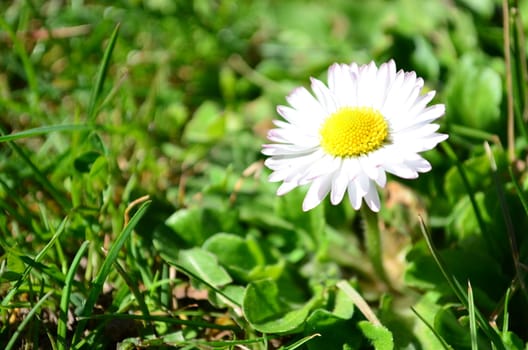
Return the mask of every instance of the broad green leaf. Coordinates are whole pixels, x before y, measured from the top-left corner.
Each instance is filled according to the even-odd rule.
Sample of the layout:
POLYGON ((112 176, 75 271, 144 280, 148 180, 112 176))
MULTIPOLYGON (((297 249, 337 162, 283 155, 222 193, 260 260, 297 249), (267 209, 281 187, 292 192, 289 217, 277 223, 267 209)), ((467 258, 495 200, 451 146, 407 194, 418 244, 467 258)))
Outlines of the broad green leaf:
POLYGON ((502 336, 502 340, 507 350, 526 350, 526 346, 520 338, 515 333, 511 332, 505 332, 502 336))
POLYGON ((225 130, 225 119, 217 105, 210 101, 206 101, 198 108, 187 125, 186 126, 183 136, 183 141, 190 143, 209 143, 217 140, 224 136, 225 130))
POLYGON ((228 306, 225 301, 227 295, 227 299, 236 302, 236 305, 243 305, 243 299, 245 291, 245 287, 238 285, 229 284, 221 288, 221 294, 217 293, 209 293, 209 301, 214 305, 219 308, 224 308, 228 306))
POLYGON ((23 273, 25 269, 25 267, 24 263, 20 257, 20 256, 14 253, 15 252, 10 252, 8 253, 7 254, 7 271, 15 272, 16 273, 23 273))
POLYGON ((179 264, 194 274, 198 278, 213 286, 217 287, 226 285, 232 282, 231 278, 224 268, 218 265, 218 261, 214 255, 200 248, 191 248, 193 249, 179 251, 179 264))
POLYGON ((284 268, 284 264, 282 260, 275 263, 267 263, 265 255, 256 241, 252 238, 245 239, 233 234, 223 233, 219 233, 214 235, 204 243, 203 248, 215 254, 219 261, 230 273, 234 277, 246 282, 254 280, 268 278, 277 279, 284 268))
POLYGON ((496 4, 496 1, 492 0, 460 0, 462 3, 471 9, 476 12, 481 16, 485 18, 488 18, 492 16, 494 12, 496 4))
POLYGON ((440 64, 438 60, 437 56, 433 50, 432 44, 421 36, 415 36, 414 41, 415 48, 412 57, 412 61, 413 65, 418 73, 419 73, 425 78, 436 80, 438 77, 440 70, 440 64))
MULTIPOLYGON (((500 266, 496 264, 494 259, 488 255, 481 249, 476 249, 474 245, 467 248, 452 249, 440 251, 440 255, 449 273, 461 281, 471 280, 473 291, 480 305, 485 305, 491 309, 494 308, 492 300, 500 297, 509 284, 509 280, 500 266)), ((449 294, 453 292, 445 280, 434 260, 425 248, 423 243, 415 246, 407 256, 408 264, 404 277, 407 285, 420 288, 435 289, 449 294)))
MULTIPOLYGON (((472 157, 465 161, 462 165, 472 191, 477 192, 488 188, 492 185, 492 180, 489 159, 487 155, 483 154, 482 155, 472 157)), ((446 174, 444 182, 444 188, 452 204, 461 197, 467 194, 468 191, 456 167, 454 165, 446 174)), ((493 147, 493 155, 497 163, 497 167, 500 169, 504 169, 507 164, 506 154, 503 150, 493 147)))
POLYGON ((419 316, 419 320, 416 320, 413 332, 424 349, 446 349, 447 345, 444 340, 440 338, 441 336, 434 329, 435 316, 441 308, 439 304, 442 294, 435 291, 425 292, 414 306, 413 311, 419 316))
POLYGON ((202 223, 202 209, 198 208, 191 208, 187 209, 181 209, 177 211, 166 220, 166 225, 170 228, 184 241, 189 244, 195 245, 199 245, 204 241, 202 223))
POLYGON ((359 321, 358 326, 362 332, 369 340, 376 350, 392 350, 394 347, 394 342, 392 333, 388 329, 381 325, 375 325, 368 321, 359 321))
POLYGON ((320 337, 315 338, 307 343, 307 348, 311 350, 326 349, 343 349, 347 346, 353 349, 359 348, 362 341, 362 337, 360 331, 355 331, 354 322, 350 320, 345 320, 336 316, 327 310, 321 309, 317 309, 309 316, 305 323, 304 332, 305 335, 316 334, 320 334, 320 337))
POLYGON ((470 336, 469 325, 462 326, 455 316, 452 310, 443 308, 438 311, 435 317, 434 326, 441 336, 452 346, 456 349, 463 348, 470 348, 471 344, 471 340, 470 336))
POLYGON ((246 289, 243 302, 243 311, 249 323, 257 330, 264 333, 282 333, 294 331, 301 327, 312 308, 319 302, 318 298, 313 298, 302 306, 294 307, 290 305, 283 299, 277 285, 274 281, 267 279, 250 283, 246 289))
POLYGON ((489 63, 480 58, 467 54, 461 60, 459 65, 452 74, 447 84, 446 92, 447 98, 446 105, 448 106, 446 114, 447 120, 451 123, 467 126, 496 133, 500 133, 499 122, 501 117, 500 108, 502 97, 502 81, 500 75, 493 69, 489 65, 489 63))
POLYGON ((82 154, 73 161, 73 165, 77 171, 81 173, 85 173, 89 172, 92 166, 99 157, 101 155, 99 152, 91 151, 82 154))
POLYGON ((331 310, 332 314, 337 317, 343 319, 349 319, 353 316, 355 308, 353 303, 348 295, 339 287, 335 292, 335 296, 334 304, 331 310))
POLYGON ((263 264, 263 260, 259 262, 259 257, 254 254, 250 249, 245 239, 233 234, 223 233, 219 233, 214 235, 205 242, 203 246, 204 249, 214 254, 218 260, 233 276, 242 280, 247 281, 251 270, 259 264, 263 264))
POLYGON ((4 259, 1 260, 2 265, 2 269, 0 271, 0 282, 15 281, 22 277, 25 267, 23 260, 17 255, 12 252, 8 252, 6 255, 6 262, 4 267, 4 259))

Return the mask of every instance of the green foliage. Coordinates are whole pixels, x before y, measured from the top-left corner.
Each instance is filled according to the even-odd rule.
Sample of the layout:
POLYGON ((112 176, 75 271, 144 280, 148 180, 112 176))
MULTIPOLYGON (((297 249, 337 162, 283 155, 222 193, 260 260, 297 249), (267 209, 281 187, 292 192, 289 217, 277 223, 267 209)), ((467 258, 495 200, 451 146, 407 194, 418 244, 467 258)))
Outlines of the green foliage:
POLYGON ((446 105, 448 106, 446 118, 450 122, 467 126, 480 130, 496 130, 499 126, 501 118, 502 83, 499 73, 490 66, 490 61, 469 54, 462 57, 459 63, 447 83, 446 90, 446 105))
POLYGON ((390 350, 394 349, 393 337, 390 331, 384 327, 379 325, 375 325, 369 322, 365 321, 359 321, 358 326, 366 337, 372 342, 372 344, 376 350, 390 350))
POLYGON ((283 333, 295 331, 302 326, 310 311, 314 306, 320 302, 317 296, 299 308, 293 309, 289 302, 279 295, 279 289, 276 283, 268 279, 263 279, 249 284, 246 289, 243 302, 243 311, 249 323, 257 330, 264 333, 283 333))
POLYGON ((257 349, 525 349, 527 345, 528 301, 526 265, 528 261, 526 147, 526 58, 522 33, 528 26, 527 2, 510 2, 511 67, 505 63, 501 3, 495 0, 291 1, 120 0, 115 2, 89 1, 0 1, 0 348, 104 349, 108 348, 257 349), (446 104, 446 117, 439 121, 442 131, 450 135, 447 145, 424 154, 434 168, 413 182, 391 178, 383 193, 382 213, 366 222, 346 202, 334 207, 327 202, 306 213, 300 210, 307 188, 296 189, 282 197, 276 196, 277 183, 268 183, 261 148, 279 106, 293 87, 306 85, 310 76, 326 79, 326 67, 335 62, 383 62, 393 57, 400 69, 413 70, 425 80, 426 88, 438 91, 434 102, 446 104), (357 300, 338 287, 339 281, 359 292, 357 300), (516 124, 512 141, 507 126, 512 117, 516 124), (380 236, 364 237, 365 227, 380 236))

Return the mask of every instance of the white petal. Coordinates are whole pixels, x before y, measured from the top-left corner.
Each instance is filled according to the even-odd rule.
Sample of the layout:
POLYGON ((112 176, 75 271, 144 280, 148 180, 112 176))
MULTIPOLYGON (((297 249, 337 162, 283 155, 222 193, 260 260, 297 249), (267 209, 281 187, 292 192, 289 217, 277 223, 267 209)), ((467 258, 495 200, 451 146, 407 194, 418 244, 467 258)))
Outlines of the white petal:
POLYGON ((363 156, 358 158, 362 169, 368 177, 368 178, 372 179, 376 179, 379 175, 378 176, 379 170, 379 166, 378 166, 372 162, 372 158, 368 156, 363 156))
POLYGON ((277 195, 281 196, 289 192, 298 186, 299 185, 295 182, 283 182, 279 187, 277 190, 277 195))
POLYGON ((440 128, 438 124, 426 124, 405 129, 400 131, 396 131, 391 134, 393 144, 397 144, 401 140, 414 140, 431 135, 440 128))
POLYGON ((405 162, 407 166, 414 169, 418 172, 424 173, 430 171, 432 168, 430 163, 426 160, 422 158, 421 159, 411 160, 405 162))
POLYGON ((409 115, 413 115, 413 117, 399 120, 397 124, 393 126, 392 130, 395 132, 403 131, 408 129, 410 130, 418 128, 427 125, 431 122, 439 118, 444 114, 445 110, 445 106, 440 104, 429 107, 423 110, 418 114, 416 115, 409 111, 409 115))
POLYGON ((331 176, 322 177, 317 179, 313 181, 306 195, 302 205, 303 211, 308 211, 314 208, 321 203, 321 202, 326 196, 330 190, 331 182, 331 176))
POLYGON ((292 127, 299 128, 305 132, 309 132, 313 133, 317 131, 321 122, 326 115, 319 115, 316 113, 321 112, 320 108, 316 109, 306 109, 306 108, 299 110, 286 106, 277 106, 277 113, 283 117, 286 121, 290 123, 292 127))
POLYGON ((324 110, 329 114, 334 113, 337 109, 337 105, 334 98, 332 93, 324 83, 317 79, 311 77, 311 86, 314 93, 318 100, 321 104, 324 110))
POLYGON ((349 201, 354 209, 357 210, 361 207, 363 195, 359 193, 356 186, 354 182, 350 182, 347 189, 349 201))
POLYGON ((300 110, 305 109, 320 108, 320 104, 314 97, 306 88, 302 87, 298 87, 291 92, 286 98, 289 104, 295 109, 300 110))
POLYGON ((376 82, 376 78, 377 68, 374 62, 371 62, 367 65, 362 66, 359 70, 358 85, 359 86, 357 94, 358 94, 358 100, 362 106, 369 107, 375 107, 375 98, 379 92, 377 90, 376 82))
POLYGON ((345 193, 349 182, 348 174, 341 168, 333 180, 332 183, 330 198, 332 204, 335 205, 339 204, 343 199, 345 193))
POLYGON ((418 173, 415 170, 411 169, 403 163, 394 163, 390 164, 384 164, 383 166, 386 171, 390 173, 406 179, 414 179, 418 177, 418 173))
POLYGON ((383 188, 384 186, 385 188, 387 178, 386 177, 386 173, 384 169, 380 168, 377 178, 373 179, 378 185, 379 186, 383 188))
POLYGON ((419 139, 413 140, 411 140, 407 141, 412 143, 411 146, 412 146, 414 151, 417 152, 421 152, 429 150, 434 148, 439 143, 446 140, 448 137, 448 135, 444 134, 435 133, 419 139))
POLYGON ((379 195, 377 189, 375 185, 371 180, 370 182, 370 186, 368 191, 364 198, 365 201, 368 206, 371 210, 375 212, 379 212, 380 208, 380 200, 379 195))
POLYGON ((356 177, 354 181, 358 192, 361 196, 364 196, 367 192, 369 188, 369 184, 370 180, 366 174, 362 172, 360 172, 356 177))

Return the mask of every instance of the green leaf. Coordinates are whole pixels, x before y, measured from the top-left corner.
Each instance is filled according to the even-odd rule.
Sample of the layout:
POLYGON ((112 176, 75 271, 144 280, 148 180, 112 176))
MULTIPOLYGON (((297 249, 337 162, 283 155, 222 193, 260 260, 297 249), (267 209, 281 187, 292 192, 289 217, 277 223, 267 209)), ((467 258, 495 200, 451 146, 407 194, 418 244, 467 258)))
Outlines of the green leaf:
POLYGON ((453 313, 451 309, 440 309, 435 318, 434 327, 445 340, 452 346, 456 349, 461 348, 470 348, 471 342, 469 327, 462 326, 457 319, 453 313))
POLYGON ((225 120, 219 108, 214 102, 206 101, 198 108, 187 125, 183 135, 183 140, 188 143, 207 143, 215 141, 221 138, 225 133, 225 120))
POLYGON ((461 2, 472 10, 479 14, 481 16, 485 18, 489 18, 493 15, 496 3, 494 0, 460 0, 460 3, 461 2))
POLYGON ((457 124, 459 123, 465 126, 473 127, 477 129, 490 131, 496 133, 500 131, 498 127, 501 116, 500 112, 500 108, 502 97, 502 81, 500 75, 490 67, 488 62, 478 57, 467 54, 461 60, 459 65, 450 77, 446 90, 446 104, 448 107, 446 115, 448 121, 457 124))
MULTIPOLYGON (((320 336, 311 340, 307 345, 308 349, 312 350, 325 349, 342 349, 346 346, 353 349, 359 348, 359 347, 362 342, 362 337, 359 331, 354 332, 354 322, 350 320, 345 320, 336 316, 327 310, 321 309, 317 309, 309 316, 305 323, 304 332, 305 335, 316 334, 320 334, 320 336)), ((349 298, 348 300, 349 304, 352 304, 349 298)))
POLYGON ((218 261, 213 254, 200 248, 194 248, 192 249, 180 251, 178 260, 179 264, 192 273, 198 278, 204 281, 208 284, 217 287, 226 285, 232 282, 232 279, 223 267, 219 266, 218 261))
POLYGON ((264 333, 284 333, 294 331, 301 327, 314 305, 319 302, 318 298, 313 298, 299 308, 294 308, 285 301, 281 296, 276 283, 271 280, 267 279, 250 283, 246 289, 243 301, 243 311, 249 323, 257 330, 264 333))
POLYGON ((472 350, 478 350, 477 331, 477 325, 475 311, 475 306, 473 293, 470 282, 468 280, 468 312, 469 314, 470 326, 471 344, 472 350))
POLYGON ((44 126, 31 129, 25 130, 7 135, 0 136, 0 142, 11 141, 23 138, 36 137, 34 136, 49 134, 55 132, 61 132, 88 131, 94 129, 94 127, 89 125, 79 124, 60 124, 56 125, 44 126))
MULTIPOLYGON (((491 186, 492 182, 489 159, 486 154, 481 154, 483 155, 471 157, 462 164, 469 186, 473 192, 476 192, 487 189, 491 186)), ((445 177, 444 184, 444 188, 451 202, 454 203, 468 192, 460 173, 456 166, 453 166, 448 172, 445 177)), ((493 147, 493 156, 497 163, 497 167, 501 169, 505 168, 507 164, 507 160, 505 152, 497 147, 493 147)))
POLYGON ((358 326, 362 332, 370 341, 376 350, 392 350, 394 347, 394 343, 392 333, 386 328, 381 325, 375 325, 368 321, 359 321, 358 326))
POLYGON ((110 63, 111 56, 116 43, 119 31, 120 26, 121 25, 117 24, 109 40, 107 47, 105 51, 101 62, 99 68, 96 78, 95 85, 93 86, 88 107, 88 122, 93 123, 97 116, 97 107, 98 103, 103 87, 107 74, 110 63))
MULTIPOLYGON (((99 271, 92 282, 92 286, 85 304, 80 314, 83 317, 89 316, 93 309, 99 296, 102 291, 104 282, 112 270, 113 265, 117 258, 120 251, 124 244, 128 239, 141 218, 145 213, 151 202, 147 201, 141 205, 141 206, 130 220, 127 226, 121 231, 112 245, 99 271)), ((81 335, 85 328, 87 323, 87 319, 84 319, 79 322, 74 334, 72 344, 75 345, 71 348, 79 348, 83 346, 83 342, 81 339, 81 335)))
POLYGON ((262 260, 259 255, 252 252, 246 240, 237 235, 225 233, 218 233, 210 238, 204 243, 203 248, 208 251, 216 255, 219 261, 231 274, 237 278, 247 281, 250 273, 259 263, 262 264, 265 262, 257 260, 262 260))
POLYGON ((439 301, 442 296, 440 293, 434 291, 430 292, 426 292, 415 305, 412 310, 419 319, 414 328, 414 333, 425 350, 426 349, 440 349, 451 350, 451 348, 434 328, 433 324, 437 313, 442 308, 439 305, 439 301))
POLYGON ((515 333, 509 332, 505 332, 502 336, 502 340, 504 344, 508 350, 525 350, 526 348, 521 339, 515 333))
POLYGON ((50 297, 54 293, 53 289, 46 294, 40 298, 40 299, 31 309, 25 316, 23 321, 19 324, 15 332, 11 336, 9 341, 4 349, 7 350, 11 350, 15 345, 18 338, 22 333, 25 328, 32 320, 35 315, 40 309, 48 297, 50 297))
POLYGON ((192 246, 201 245, 204 239, 202 225, 202 208, 196 208, 182 209, 177 211, 166 220, 166 225, 170 228, 184 241, 192 246))
POLYGON ((243 301, 243 297, 245 292, 245 287, 238 285, 229 284, 221 289, 221 293, 217 293, 217 292, 209 294, 209 301, 214 305, 219 308, 224 308, 228 306, 225 301, 226 299, 230 301, 234 301, 236 305, 242 305, 243 301))
POLYGON ((275 264, 267 264, 265 256, 257 242, 251 238, 245 239, 233 234, 223 233, 219 233, 214 235, 204 243, 203 248, 215 254, 219 261, 229 272, 232 276, 245 282, 248 282, 253 280, 266 278, 277 279, 281 273, 284 267, 284 263, 280 261, 275 264))
POLYGON ((88 173, 90 170, 92 166, 100 156, 100 153, 95 151, 91 151, 83 153, 74 160, 74 166, 76 170, 82 173, 88 173))
POLYGON ((353 316, 355 308, 353 303, 352 303, 350 298, 340 287, 336 291, 334 304, 332 310, 331 309, 332 314, 339 318, 344 319, 349 319, 353 316))
MULTIPOLYGON (((440 256, 451 276, 455 277, 458 281, 464 281, 471 279, 474 294, 478 294, 481 305, 485 303, 490 303, 489 307, 493 310, 493 304, 492 300, 500 297, 504 289, 508 287, 508 277, 504 273, 500 266, 496 264, 494 259, 481 249, 475 249, 479 246, 474 245, 467 248, 443 250, 439 252, 440 256)), ((434 260, 427 252, 423 243, 415 246, 407 256, 409 263, 404 277, 407 284, 414 287, 439 290, 445 293, 453 293, 434 260)))
POLYGON ((59 341, 57 345, 58 350, 63 350, 68 348, 67 341, 67 332, 68 310, 73 283, 78 266, 80 263, 83 256, 89 245, 89 241, 84 241, 81 245, 72 261, 67 273, 65 280, 64 287, 62 291, 60 303, 60 310, 59 319, 57 322, 57 338, 59 341))
POLYGON ((23 273, 25 269, 25 266, 22 260, 19 255, 17 255, 13 252, 9 252, 7 255, 7 271, 9 271, 19 273, 23 273))

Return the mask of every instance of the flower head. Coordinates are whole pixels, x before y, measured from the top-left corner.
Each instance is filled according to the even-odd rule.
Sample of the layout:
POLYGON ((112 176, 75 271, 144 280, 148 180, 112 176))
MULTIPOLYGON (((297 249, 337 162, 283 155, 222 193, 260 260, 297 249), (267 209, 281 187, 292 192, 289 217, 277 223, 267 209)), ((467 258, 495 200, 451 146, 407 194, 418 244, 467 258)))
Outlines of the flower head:
POLYGON ((269 157, 264 164, 273 171, 269 179, 274 182, 282 182, 277 191, 277 195, 282 195, 301 185, 311 184, 303 203, 303 210, 307 211, 315 207, 330 193, 330 202, 335 205, 342 201, 346 191, 353 208, 360 209, 363 199, 371 210, 379 212, 380 202, 377 186, 384 187, 386 183, 386 172, 407 179, 417 178, 419 173, 430 171, 432 165, 418 154, 433 148, 449 136, 436 132, 440 126, 431 122, 444 115, 445 107, 441 104, 426 106, 435 96, 434 90, 421 95, 424 82, 413 72, 396 71, 396 64, 392 60, 377 67, 374 61, 366 65, 349 64, 333 64, 328 71, 328 86, 316 79, 311 80, 313 95, 303 87, 296 88, 287 98, 288 106, 278 106, 277 111, 285 120, 274 120, 276 128, 269 131, 268 139, 274 143, 264 145, 262 152, 269 157))

